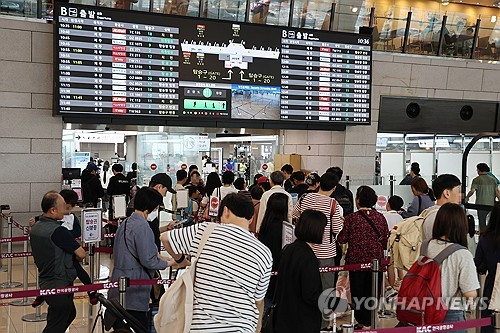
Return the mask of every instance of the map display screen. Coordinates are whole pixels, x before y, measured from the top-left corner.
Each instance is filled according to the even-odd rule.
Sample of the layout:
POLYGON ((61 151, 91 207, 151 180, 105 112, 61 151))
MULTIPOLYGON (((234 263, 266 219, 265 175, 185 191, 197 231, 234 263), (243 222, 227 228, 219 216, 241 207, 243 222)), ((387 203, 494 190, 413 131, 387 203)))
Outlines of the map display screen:
POLYGON ((298 28, 280 27, 162 15, 72 4, 58 4, 55 8, 55 108, 58 115, 106 115, 114 117, 151 117, 182 120, 192 119, 291 122, 355 124, 370 124, 371 68, 371 36, 320 31, 298 28))

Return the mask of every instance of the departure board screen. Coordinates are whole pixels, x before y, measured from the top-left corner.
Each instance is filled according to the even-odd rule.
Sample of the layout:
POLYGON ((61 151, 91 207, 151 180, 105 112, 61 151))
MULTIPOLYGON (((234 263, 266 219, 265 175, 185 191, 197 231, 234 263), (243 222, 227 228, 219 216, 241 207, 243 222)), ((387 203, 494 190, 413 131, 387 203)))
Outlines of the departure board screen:
POLYGON ((106 115, 114 117, 128 117, 139 116, 183 120, 187 122, 191 119, 291 122, 355 124, 370 124, 371 68, 371 36, 296 28, 268 26, 128 11, 72 4, 60 4, 55 7, 55 108, 58 115, 106 115))

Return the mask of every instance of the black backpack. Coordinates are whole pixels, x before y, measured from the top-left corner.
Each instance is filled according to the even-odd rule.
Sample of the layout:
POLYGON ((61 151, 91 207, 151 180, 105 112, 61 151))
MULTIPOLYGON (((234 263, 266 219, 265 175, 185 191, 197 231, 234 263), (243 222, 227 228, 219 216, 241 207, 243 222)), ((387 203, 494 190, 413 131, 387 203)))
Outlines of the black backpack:
POLYGON ((353 197, 351 191, 339 184, 335 192, 333 192, 332 196, 338 203, 343 209, 343 215, 346 216, 352 213, 353 213, 353 209, 354 207, 352 199, 353 197))

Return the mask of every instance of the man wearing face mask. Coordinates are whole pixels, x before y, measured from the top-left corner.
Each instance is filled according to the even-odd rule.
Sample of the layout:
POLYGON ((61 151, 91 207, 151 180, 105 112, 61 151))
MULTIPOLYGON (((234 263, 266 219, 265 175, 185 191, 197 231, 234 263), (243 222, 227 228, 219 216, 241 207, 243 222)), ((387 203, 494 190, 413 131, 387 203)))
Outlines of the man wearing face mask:
MULTIPOLYGON (((177 193, 172 187, 172 179, 165 173, 159 173, 154 175, 151 179, 148 187, 156 190, 165 198, 167 191, 173 194, 177 193)), ((154 240, 159 252, 161 247, 160 235, 159 216, 159 210, 163 210, 164 206, 162 201, 158 210, 152 212, 148 215, 147 220, 153 232, 154 236, 154 240)), ((166 229, 160 231, 162 232, 166 231, 166 229)))
MULTIPOLYGON (((121 276, 125 276, 132 280, 153 279, 156 271, 164 269, 174 263, 173 260, 168 261, 159 255, 157 248, 153 245, 153 233, 150 228, 146 219, 150 213, 156 211, 163 200, 163 196, 158 191, 147 187, 139 189, 135 198, 135 208, 134 213, 119 226, 117 231, 113 250, 114 260, 114 266, 111 281, 118 281, 121 276)), ((132 286, 127 288, 127 292, 126 311, 139 321, 146 331, 147 323, 147 313, 149 305, 151 286, 132 286)), ((118 299, 118 289, 114 288, 109 291, 109 300, 118 299)), ((121 328, 122 322, 118 320, 114 322, 113 327, 117 329, 121 328)), ((110 323, 114 321, 108 314, 107 322, 110 323)))

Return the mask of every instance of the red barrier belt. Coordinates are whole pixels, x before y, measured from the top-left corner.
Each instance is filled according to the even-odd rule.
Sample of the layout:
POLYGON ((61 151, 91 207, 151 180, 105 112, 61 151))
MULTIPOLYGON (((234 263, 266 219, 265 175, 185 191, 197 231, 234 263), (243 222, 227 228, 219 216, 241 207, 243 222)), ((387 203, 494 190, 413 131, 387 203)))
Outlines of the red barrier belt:
POLYGON ((18 242, 29 240, 29 236, 22 236, 20 237, 2 238, 0 238, 0 243, 18 242))
MULTIPOLYGON (((48 295, 65 294, 99 290, 103 289, 118 288, 118 282, 110 282, 108 283, 103 283, 90 285, 76 286, 61 288, 22 291, 14 292, 6 292, 0 293, 0 299, 18 298, 38 296, 41 295, 48 295)), ((320 267, 320 272, 336 272, 346 270, 354 270, 371 269, 371 263, 369 264, 358 264, 339 266, 328 266, 320 267)), ((176 280, 170 279, 159 279, 157 280, 130 280, 130 286, 151 285, 171 285, 176 280)), ((15 257, 9 255, 22 256, 31 255, 31 252, 23 252, 19 253, 2 254, 2 257, 15 257)), ((96 252, 105 252, 112 251, 112 248, 95 248, 96 252)), ((277 272, 272 272, 273 275, 277 275, 277 272)), ((426 332, 416 332, 419 333, 428 333, 426 332)), ((386 260, 381 261, 386 263, 386 260)))
POLYGON ((130 283, 131 286, 135 286, 152 285, 169 285, 175 282, 175 280, 173 279, 160 279, 156 280, 131 280, 130 283))
POLYGON ((24 231, 25 227, 20 224, 14 220, 12 218, 12 224, 18 228, 24 231))
POLYGON ((99 247, 101 248, 96 248, 95 247, 94 252, 99 253, 97 252, 104 253, 113 253, 113 248, 109 247, 99 247))
POLYGON ((460 330, 488 326, 492 325, 492 318, 482 318, 478 319, 456 322, 444 323, 429 325, 419 326, 415 326, 392 328, 386 328, 371 330, 357 330, 354 332, 371 333, 429 333, 438 332, 460 330))
POLYGON ((4 292, 0 293, 0 299, 21 298, 27 297, 46 296, 64 294, 76 293, 81 292, 96 291, 104 289, 118 288, 118 282, 110 282, 108 283, 103 283, 88 285, 74 286, 70 286, 62 288, 53 288, 34 290, 30 290, 11 292, 4 292))
POLYGON ((32 256, 32 252, 18 252, 16 253, 5 253, 0 255, 0 259, 9 258, 14 258, 25 257, 32 256))

